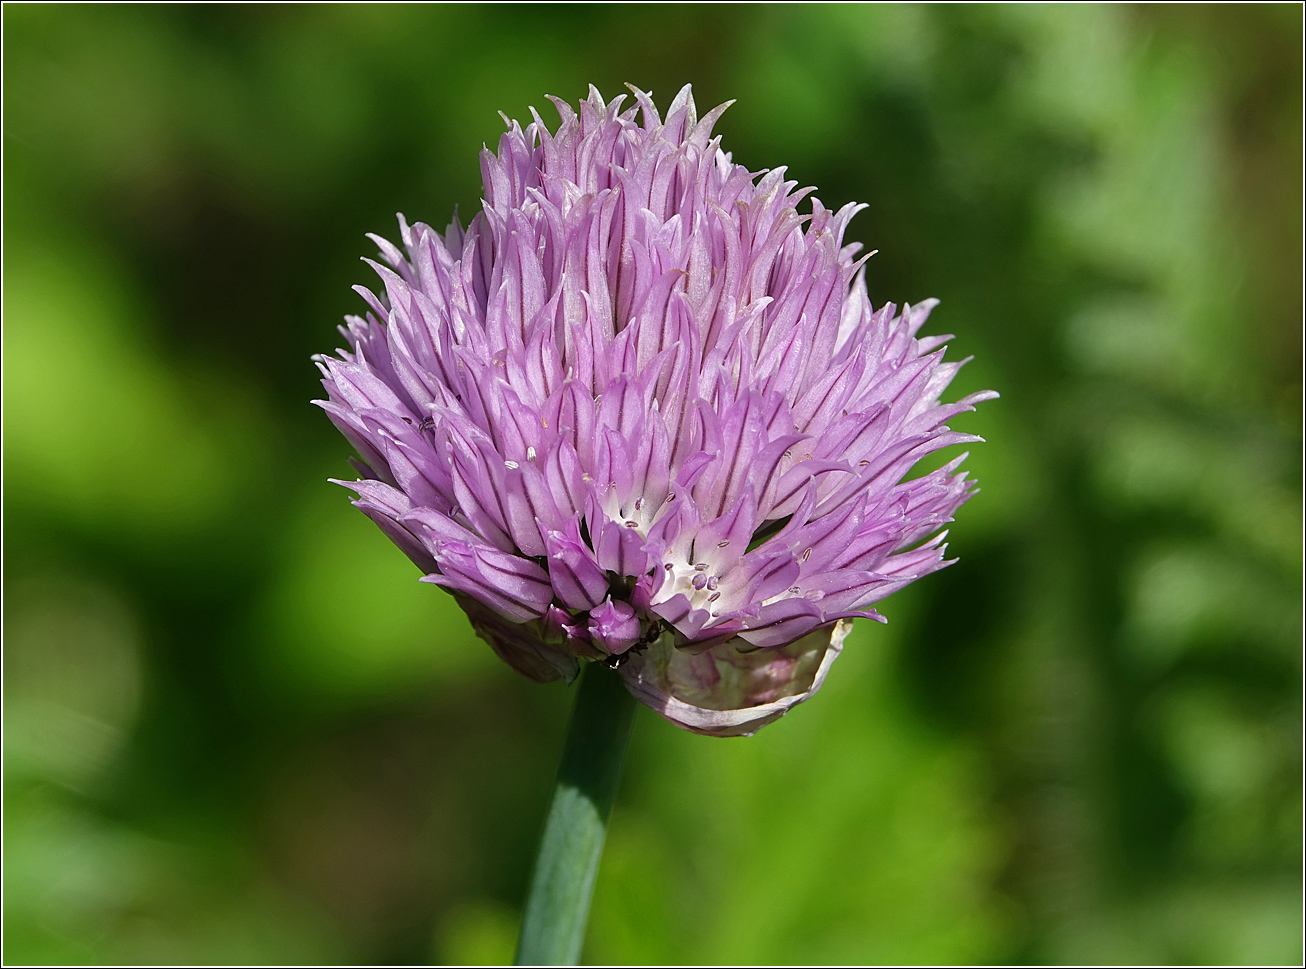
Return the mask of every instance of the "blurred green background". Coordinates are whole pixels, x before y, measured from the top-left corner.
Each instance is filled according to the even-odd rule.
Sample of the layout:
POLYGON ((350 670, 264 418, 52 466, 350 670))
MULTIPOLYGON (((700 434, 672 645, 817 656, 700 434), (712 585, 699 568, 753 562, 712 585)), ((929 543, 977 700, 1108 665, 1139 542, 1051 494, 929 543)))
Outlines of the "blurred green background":
POLYGON ((333 325, 362 306, 348 286, 369 280, 367 230, 395 236, 393 212, 444 226, 455 204, 472 214, 480 194, 477 150, 550 92, 575 101, 592 81, 611 97, 629 79, 666 101, 689 80, 702 107, 738 98, 718 127, 737 160, 755 169, 785 165, 828 204, 868 201, 850 234, 878 250, 868 274, 874 301, 942 298, 930 330, 958 333, 953 353, 975 356, 956 392, 994 386, 1004 395, 956 424, 987 437, 970 462, 983 487, 951 533, 960 563, 887 601, 888 627, 860 626, 820 697, 749 741, 699 739, 641 710, 596 895, 585 959, 606 963, 1299 962, 1301 958, 1301 7, 740 7, 26 6, 4 5, 4 958, 6 962, 494 962, 508 959, 568 708, 568 690, 517 679, 326 477, 349 475, 346 444, 309 400, 320 393, 309 354, 339 345, 333 325))

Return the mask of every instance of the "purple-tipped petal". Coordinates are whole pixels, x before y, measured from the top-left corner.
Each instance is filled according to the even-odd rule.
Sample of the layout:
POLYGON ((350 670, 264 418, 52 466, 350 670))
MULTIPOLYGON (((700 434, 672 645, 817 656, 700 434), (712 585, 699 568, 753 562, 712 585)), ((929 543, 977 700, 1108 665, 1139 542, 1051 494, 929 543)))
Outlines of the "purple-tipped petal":
POLYGON ((426 576, 423 580, 459 591, 471 596, 511 621, 525 622, 544 616, 552 597, 552 590, 546 573, 531 561, 484 546, 474 546, 459 542, 447 542, 435 552, 440 573, 426 576))
POLYGON ((593 641, 610 654, 618 655, 627 651, 639 640, 642 632, 642 625, 633 607, 624 601, 609 599, 591 611, 588 627, 589 633, 593 641))
POLYGON ((544 537, 547 549, 548 570, 555 596, 565 607, 578 610, 592 609, 604 601, 608 593, 608 582, 606 574, 598 565, 591 551, 581 540, 577 517, 572 517, 562 531, 546 530, 544 537))

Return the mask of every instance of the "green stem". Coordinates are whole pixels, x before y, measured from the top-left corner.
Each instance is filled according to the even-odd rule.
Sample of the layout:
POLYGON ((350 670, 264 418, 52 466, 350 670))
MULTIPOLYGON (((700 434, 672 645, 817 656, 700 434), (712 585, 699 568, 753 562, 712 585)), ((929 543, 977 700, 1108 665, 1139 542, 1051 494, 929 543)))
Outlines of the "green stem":
POLYGON ((637 706, 618 675, 599 663, 588 663, 582 674, 524 914, 516 959, 516 965, 576 965, 580 955, 595 879, 603 848, 607 824, 637 706))

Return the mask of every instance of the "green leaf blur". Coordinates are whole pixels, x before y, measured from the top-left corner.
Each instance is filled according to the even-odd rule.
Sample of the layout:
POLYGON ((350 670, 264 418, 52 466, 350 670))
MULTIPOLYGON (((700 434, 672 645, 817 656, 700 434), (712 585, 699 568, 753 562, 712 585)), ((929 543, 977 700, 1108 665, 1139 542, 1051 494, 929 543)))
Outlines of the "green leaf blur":
POLYGON ((737 98, 718 126, 736 159, 756 170, 785 164, 828 205, 867 201, 850 234, 877 250, 867 277, 875 302, 942 298, 930 325, 957 334, 958 394, 993 386, 1004 395, 956 424, 988 439, 969 459, 984 491, 961 511, 950 545, 961 561, 887 601, 888 626, 859 625, 821 695, 751 740, 713 741, 678 731, 641 709, 599 879, 585 958, 596 963, 1293 963, 1301 960, 1301 7, 939 6, 53 6, 4 5, 4 958, 7 963, 493 963, 509 960, 570 698, 565 687, 528 684, 495 660, 443 592, 429 585, 326 477, 350 477, 347 445, 308 401, 319 393, 309 355, 336 345, 335 322, 361 305, 348 286, 367 280, 365 231, 394 235, 394 212, 439 225, 478 206, 477 150, 549 92, 575 101, 591 81, 611 97, 629 80, 665 99, 691 81, 700 107, 737 98))

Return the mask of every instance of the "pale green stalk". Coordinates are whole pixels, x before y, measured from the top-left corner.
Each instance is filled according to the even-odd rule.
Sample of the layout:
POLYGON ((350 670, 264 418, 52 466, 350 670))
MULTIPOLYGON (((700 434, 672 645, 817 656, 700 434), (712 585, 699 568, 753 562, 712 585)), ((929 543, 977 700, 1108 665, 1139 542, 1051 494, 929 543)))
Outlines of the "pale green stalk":
POLYGON ((516 965, 574 965, 578 963, 609 816, 633 722, 636 704, 617 674, 598 663, 588 663, 582 673, 525 909, 516 959, 516 965))

